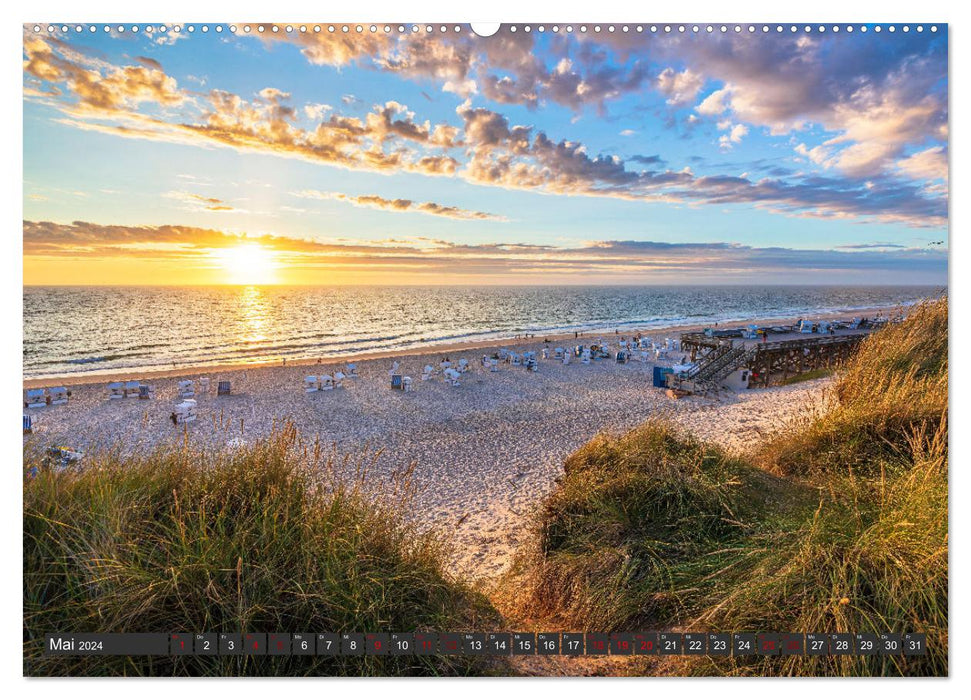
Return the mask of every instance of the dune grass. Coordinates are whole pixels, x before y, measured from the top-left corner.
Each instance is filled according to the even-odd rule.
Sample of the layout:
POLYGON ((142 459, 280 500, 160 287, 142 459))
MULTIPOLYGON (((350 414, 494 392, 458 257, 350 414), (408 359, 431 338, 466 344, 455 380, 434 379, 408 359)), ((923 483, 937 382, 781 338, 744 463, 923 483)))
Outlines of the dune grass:
POLYGON ((922 657, 744 657, 719 661, 696 656, 667 660, 644 671, 686 674, 883 675, 947 675, 948 586, 947 300, 916 307, 906 321, 873 334, 836 378, 829 409, 808 418, 746 457, 734 457, 654 421, 622 436, 600 435, 569 458, 561 483, 544 504, 533 539, 505 583, 505 611, 522 619, 556 619, 566 628, 604 631, 662 630, 752 632, 927 632, 929 653, 922 657))
MULTIPOLYGON (((83 472, 43 472, 24 480, 24 670, 26 675, 406 675, 491 673, 495 667, 462 657, 147 657, 53 658, 40 655, 45 632, 346 632, 490 629, 497 615, 485 599, 443 573, 443 542, 434 535, 418 533, 401 515, 411 491, 410 473, 399 474, 388 499, 366 496, 358 481, 335 478, 333 464, 319 445, 302 443, 293 427, 285 426, 269 438, 234 454, 204 452, 191 448, 122 459, 116 453, 86 456, 83 472)), ((28 452, 25 456, 25 474, 38 460, 28 452)))

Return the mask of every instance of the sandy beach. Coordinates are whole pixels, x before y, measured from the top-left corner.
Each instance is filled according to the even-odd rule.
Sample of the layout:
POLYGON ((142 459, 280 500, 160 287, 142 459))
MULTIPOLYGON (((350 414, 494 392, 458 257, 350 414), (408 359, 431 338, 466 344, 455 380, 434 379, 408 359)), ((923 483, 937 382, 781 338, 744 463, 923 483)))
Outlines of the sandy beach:
MULTIPOLYGON (((156 398, 108 400, 103 376, 70 383, 70 403, 27 411, 36 417, 38 429, 25 439, 40 445, 62 444, 86 451, 107 449, 136 450, 176 444, 188 435, 194 443, 214 449, 231 448, 241 439, 251 443, 288 419, 306 439, 318 438, 340 456, 349 456, 343 469, 352 477, 362 453, 368 454, 368 483, 379 489, 396 473, 414 463, 417 494, 413 509, 420 521, 448 535, 453 544, 452 571, 486 583, 503 572, 524 536, 536 504, 553 488, 566 456, 601 431, 623 431, 660 415, 691 432, 736 451, 748 449, 821 400, 829 380, 821 379, 780 387, 671 399, 651 385, 653 363, 600 360, 585 366, 575 359, 568 366, 552 359, 552 348, 569 343, 537 339, 457 346, 395 355, 403 374, 414 378, 414 393, 391 390, 389 376, 392 359, 386 355, 355 358, 360 376, 329 392, 304 393, 304 375, 333 373, 347 362, 238 367, 174 372, 152 377, 156 398), (179 378, 210 378, 210 393, 198 396, 198 420, 175 427, 170 418, 175 403, 179 378), (540 360, 538 373, 505 363, 494 373, 483 367, 480 358, 500 347, 541 352, 543 346, 550 348, 550 360, 540 360), (457 387, 446 384, 439 372, 428 381, 419 380, 424 364, 437 365, 446 354, 453 363, 465 357, 471 368, 457 387), (231 380, 233 395, 216 397, 216 380, 231 380)), ((652 338, 676 337, 681 329, 647 333, 652 338)), ((593 343, 598 336, 586 334, 580 342, 593 343)), ((602 334, 616 348, 616 335, 602 334)), ((146 379, 144 374, 127 374, 125 378, 146 379)))

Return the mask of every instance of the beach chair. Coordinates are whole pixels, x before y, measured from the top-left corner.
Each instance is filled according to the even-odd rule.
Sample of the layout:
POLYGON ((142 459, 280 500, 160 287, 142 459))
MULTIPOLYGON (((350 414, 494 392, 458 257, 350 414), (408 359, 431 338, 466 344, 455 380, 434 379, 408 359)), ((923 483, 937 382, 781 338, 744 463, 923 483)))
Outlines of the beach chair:
POLYGON ((590 349, 583 349, 581 353, 581 363, 589 365, 591 363, 592 355, 590 349))
POLYGON ((210 379, 207 377, 203 377, 198 380, 199 385, 199 389, 198 393, 202 395, 208 395, 210 388, 210 379))
POLYGON ((140 382, 132 380, 125 383, 125 387, 124 392, 125 397, 132 397, 136 398, 139 396, 139 392, 140 382))
POLYGON ((34 426, 34 417, 29 414, 23 414, 23 434, 29 434, 33 432, 34 426))
POLYGON ((402 379, 402 375, 398 374, 391 374, 391 388, 397 390, 401 390, 403 387, 402 379))
POLYGON ((176 405, 175 410, 176 422, 179 424, 186 424, 192 422, 197 418, 196 410, 197 402, 193 399, 186 399, 176 405))
POLYGON ((520 355, 514 352, 509 352, 509 359, 511 366, 522 366, 522 359, 520 355))
POLYGON ((343 382, 346 376, 342 371, 336 371, 333 380, 333 384, 335 389, 342 388, 343 382))
POLYGON ((455 387, 460 385, 459 379, 461 374, 456 370, 452 368, 448 368, 443 373, 445 382, 449 385, 455 387))
POLYGON ((357 366, 355 363, 348 363, 345 368, 345 374, 348 378, 355 379, 359 377, 357 366))
POLYGON ((195 397, 195 388, 193 380, 183 380, 178 382, 178 397, 184 399, 189 399, 195 397))
POLYGON ((29 408, 41 408, 47 406, 47 397, 44 389, 27 389, 25 396, 25 406, 29 408))
POLYGON ((811 334, 813 331, 813 322, 806 320, 801 320, 798 327, 798 332, 804 334, 811 334))
POLYGON ((499 372, 499 363, 498 358, 489 358, 489 372, 499 372))
POLYGON ((562 362, 565 366, 570 364, 572 355, 568 352, 564 352, 563 356, 562 357, 562 362))
POLYGON ((507 361, 509 356, 509 350, 505 348, 499 348, 498 353, 499 359, 503 361, 507 361))
POLYGON ((67 389, 64 387, 54 387, 49 390, 50 405, 60 405, 67 404, 69 396, 67 389))
POLYGON ((820 334, 828 334, 830 330, 832 324, 827 321, 819 321, 817 328, 817 332, 820 334))
POLYGON ((439 367, 443 372, 449 369, 453 366, 451 362, 447 360, 443 360, 442 362, 441 360, 439 367))
POLYGON ((549 352, 548 348, 544 347, 541 352, 542 354, 542 359, 547 360, 549 359, 549 352))
POLYGON ((138 388, 138 398, 141 400, 146 400, 154 398, 155 392, 155 388, 153 385, 145 384, 140 384, 138 388))
POLYGON ((649 350, 641 350, 638 355, 638 358, 641 363, 647 363, 649 360, 649 350))
POLYGON ((313 393, 319 391, 319 384, 317 376, 313 375, 309 375, 304 377, 304 389, 305 393, 313 393))
POLYGON ((409 376, 403 376, 402 379, 402 390, 407 393, 414 391, 413 382, 412 378, 409 376))
POLYGON ((421 381, 426 381, 430 380, 434 372, 434 368, 430 365, 426 364, 424 368, 420 377, 421 381))
POLYGON ((109 400, 121 399, 125 398, 125 385, 121 382, 113 382, 108 384, 108 396, 109 400))
POLYGON ((393 375, 399 373, 400 363, 397 361, 393 361, 391 368, 389 371, 389 375, 393 375))
POLYGON ((469 371, 468 359, 462 358, 458 360, 457 368, 460 373, 465 373, 469 371))
POLYGON ((231 393, 231 382, 228 380, 220 380, 217 385, 217 396, 229 396, 231 393))
POLYGON ((860 327, 861 319, 856 317, 854 317, 848 326, 848 328, 853 329, 857 329, 860 327))
POLYGON ((627 350, 618 350, 616 357, 616 364, 626 364, 628 360, 627 350))
POLYGON ((564 348, 560 347, 556 347, 554 350, 554 360, 562 360, 565 353, 564 348))
POLYGON ((321 391, 329 391, 334 389, 334 380, 332 376, 326 374, 319 376, 319 383, 321 391))

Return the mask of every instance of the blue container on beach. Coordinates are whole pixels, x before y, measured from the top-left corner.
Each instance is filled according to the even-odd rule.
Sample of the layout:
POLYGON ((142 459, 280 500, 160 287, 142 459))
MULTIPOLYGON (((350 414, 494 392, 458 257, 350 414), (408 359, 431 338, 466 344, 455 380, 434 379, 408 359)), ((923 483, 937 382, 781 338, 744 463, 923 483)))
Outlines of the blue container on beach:
POLYGON ((672 368, 655 366, 653 369, 653 386, 657 388, 667 388, 666 375, 674 372, 672 368))

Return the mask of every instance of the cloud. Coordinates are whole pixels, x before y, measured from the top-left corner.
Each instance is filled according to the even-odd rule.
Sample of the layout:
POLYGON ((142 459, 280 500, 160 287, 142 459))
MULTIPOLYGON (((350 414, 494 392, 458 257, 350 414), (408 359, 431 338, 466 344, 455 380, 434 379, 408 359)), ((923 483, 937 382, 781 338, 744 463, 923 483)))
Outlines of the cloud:
POLYGON ((701 89, 704 83, 704 77, 694 72, 690 68, 679 72, 669 67, 663 70, 657 77, 656 84, 658 91, 667 96, 667 104, 674 106, 682 106, 692 101, 701 89))
POLYGON ((240 212, 245 211, 237 208, 218 198, 212 197, 208 197, 184 191, 171 191, 162 195, 167 198, 176 200, 182 203, 187 210, 194 211, 217 212, 240 212))
POLYGON ((734 124, 736 125, 727 124, 724 128, 728 130, 728 134, 723 134, 719 139, 719 144, 722 149, 731 149, 734 144, 741 143, 743 137, 749 133, 748 127, 743 124, 734 124))
POLYGON ((265 32, 252 35, 268 43, 283 41, 295 43, 310 63, 317 65, 340 67, 354 65, 392 73, 411 80, 436 83, 446 92, 452 92, 464 98, 480 93, 494 101, 506 104, 522 104, 532 109, 549 100, 579 112, 590 104, 603 112, 607 102, 641 88, 650 78, 648 67, 639 58, 627 59, 593 43, 579 44, 570 60, 541 55, 533 33, 511 31, 504 26, 498 33, 486 39, 469 33, 369 33, 355 34, 339 32, 265 32))
MULTIPOLYGON (((157 67, 146 65, 103 68, 98 62, 92 61, 86 66, 56 53, 46 39, 28 35, 24 36, 24 72, 48 83, 63 83, 77 99, 77 104, 81 107, 97 111, 111 112, 133 107, 146 102, 151 102, 161 106, 173 106, 183 103, 184 96, 179 89, 176 80, 157 67)), ((72 51, 69 55, 81 56, 72 51)))
POLYGON ((830 134, 824 145, 828 154, 817 163, 857 177, 886 174, 908 146, 947 138, 947 76, 946 37, 900 35, 887 42, 875 36, 807 35, 779 35, 765 41, 741 41, 736 37, 711 36, 700 42, 678 37, 660 46, 662 54, 679 60, 722 86, 705 96, 694 110, 701 116, 724 118, 769 129, 775 135, 803 131, 816 124, 830 134))
POLYGON ((580 277, 596 274, 627 279, 763 279, 781 275, 824 274, 831 280, 836 273, 855 280, 860 273, 946 279, 947 252, 939 249, 910 248, 867 250, 809 250, 775 247, 756 247, 723 242, 689 243, 619 240, 595 241, 569 246, 486 243, 464 244, 425 238, 368 242, 324 242, 280 236, 245 236, 209 229, 179 226, 110 226, 78 221, 70 224, 23 221, 24 255, 75 259, 87 257, 135 257, 188 262, 208 259, 213 250, 233 246, 244 241, 274 250, 282 262, 298 266, 427 274, 431 277, 444 274, 511 276, 527 280, 538 274, 580 277))
MULTIPOLYGON (((286 92, 269 86, 248 97, 215 88, 202 96, 182 91, 171 76, 145 65, 116 67, 45 37, 26 36, 24 73, 61 94, 32 97, 62 110, 61 124, 120 136, 272 154, 338 167, 386 173, 403 172, 459 178, 474 184, 563 195, 593 196, 694 206, 743 204, 790 216, 893 222, 919 227, 941 227, 947 224, 947 192, 912 179, 913 174, 943 161, 932 151, 912 160, 897 157, 893 171, 864 175, 870 168, 849 168, 854 174, 824 178, 813 173, 790 173, 763 177, 699 174, 687 169, 646 171, 631 168, 617 153, 594 153, 581 141, 552 137, 536 126, 511 123, 505 115, 467 100, 456 109, 457 124, 422 120, 410 107, 391 99, 355 116, 322 109, 318 103, 299 104, 286 92)), ((704 65, 692 71, 708 76, 717 75, 720 59, 733 83, 707 96, 696 111, 717 116, 728 132, 720 139, 725 148, 740 143, 750 128, 741 116, 756 118, 744 100, 760 97, 744 89, 744 66, 758 75, 771 74, 765 98, 756 105, 767 129, 805 123, 778 80, 802 80, 794 69, 773 66, 787 54, 776 48, 753 53, 752 45, 773 47, 790 41, 733 42, 734 52, 727 52, 718 37, 707 37, 697 45, 714 43, 709 57, 693 43, 683 56, 704 65)), ((913 121, 904 111, 897 122, 886 118, 875 131, 886 135, 863 144, 845 142, 848 131, 814 147, 801 144, 795 149, 824 167, 845 169, 848 158, 863 162, 889 158, 903 145, 887 149, 891 136, 913 121)), ((476 44, 495 57, 484 63, 501 72, 515 71, 520 89, 535 78, 540 93, 560 90, 544 78, 529 40, 505 35, 498 41, 476 44)), ((467 55, 456 48, 432 47, 438 37, 414 38, 414 44, 377 36, 374 41, 394 48, 378 57, 405 70, 428 71, 442 54, 467 55)), ((573 57, 587 66, 583 84, 593 85, 589 67, 599 65, 602 82, 643 80, 629 71, 617 73, 597 44, 581 42, 573 57)), ((822 101, 811 113, 832 115, 873 98, 871 89, 857 81, 857 89, 842 102, 822 101)), ((374 57, 347 54, 342 40, 321 55, 332 61, 370 61, 374 57)), ((809 66, 810 50, 797 42, 789 58, 801 69, 809 66)), ((572 60, 564 58, 553 70, 564 80, 576 71, 572 60)), ((466 68, 442 67, 440 76, 461 77, 466 68)), ((900 77, 886 77, 895 87, 907 87, 900 77)), ((851 68, 835 67, 837 78, 851 68)), ((855 124, 851 116, 844 115, 842 124, 855 124)), ((907 66, 920 67, 922 62, 914 58, 907 66)), ((673 86, 683 71, 669 77, 673 86)), ((874 66, 852 68, 877 72, 874 66)), ((630 163, 649 164, 634 156, 630 163)))
POLYGON ((896 162, 897 168, 910 177, 916 180, 943 180, 947 182, 949 174, 949 170, 947 152, 943 146, 935 146, 913 154, 896 162))
POLYGON ((307 199, 332 200, 347 202, 359 207, 398 212, 414 212, 462 220, 481 220, 506 221, 506 218, 495 214, 439 204, 434 202, 418 202, 408 199, 389 199, 374 195, 353 196, 336 192, 325 192, 313 190, 303 190, 290 193, 294 196, 307 199))

